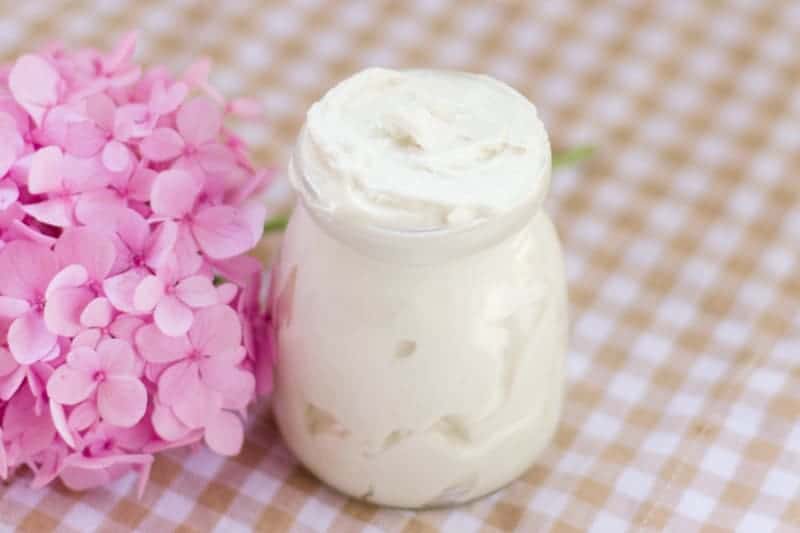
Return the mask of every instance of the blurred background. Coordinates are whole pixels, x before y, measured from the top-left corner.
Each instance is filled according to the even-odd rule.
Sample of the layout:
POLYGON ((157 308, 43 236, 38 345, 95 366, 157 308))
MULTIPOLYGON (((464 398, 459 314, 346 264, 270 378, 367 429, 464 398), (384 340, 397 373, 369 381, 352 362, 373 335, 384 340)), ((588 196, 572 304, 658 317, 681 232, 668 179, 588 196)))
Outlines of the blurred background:
MULTIPOLYGON (((328 496, 309 478, 289 484, 294 498, 261 501, 286 523, 316 528, 325 515, 330 524, 371 525, 391 530, 430 531, 452 522, 455 531, 490 529, 619 531, 626 528, 759 531, 800 528, 800 431, 795 427, 800 407, 800 78, 800 2, 792 1, 469 1, 361 2, 340 0, 181 2, 100 0, 95 2, 3 2, 0 20, 0 54, 5 62, 57 37, 72 46, 110 47, 127 29, 140 29, 138 60, 165 63, 179 71, 201 54, 215 60, 212 79, 225 94, 256 97, 265 105, 264 120, 237 128, 252 143, 257 161, 283 170, 306 109, 333 83, 366 66, 453 68, 488 73, 518 88, 536 104, 557 149, 585 143, 596 147, 595 155, 583 165, 554 174, 549 204, 566 248, 573 321, 569 366, 570 392, 561 429, 543 461, 513 487, 464 510, 401 517, 328 496), (309 501, 316 501, 318 513, 302 517, 309 501)), ((255 440, 250 451, 252 465, 266 467, 280 482, 303 473, 279 473, 270 447, 255 440)))

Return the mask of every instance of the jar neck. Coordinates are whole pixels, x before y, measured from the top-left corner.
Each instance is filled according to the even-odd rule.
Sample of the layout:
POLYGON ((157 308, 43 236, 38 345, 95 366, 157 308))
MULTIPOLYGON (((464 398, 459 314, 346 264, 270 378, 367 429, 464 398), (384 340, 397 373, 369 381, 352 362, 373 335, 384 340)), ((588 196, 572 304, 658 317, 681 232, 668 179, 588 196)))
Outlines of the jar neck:
MULTIPOLYGON (((427 265, 442 263, 481 252, 518 235, 528 225, 541 208, 542 196, 536 196, 506 212, 468 225, 449 228, 418 230, 401 230, 378 227, 370 224, 361 219, 339 216, 318 201, 316 192, 310 187, 301 165, 295 160, 299 155, 296 151, 289 163, 289 176, 291 184, 299 194, 300 200, 313 221, 329 236, 361 254, 385 262, 413 265, 427 265)), ((545 176, 539 177, 549 182, 550 169, 548 164, 545 176)))

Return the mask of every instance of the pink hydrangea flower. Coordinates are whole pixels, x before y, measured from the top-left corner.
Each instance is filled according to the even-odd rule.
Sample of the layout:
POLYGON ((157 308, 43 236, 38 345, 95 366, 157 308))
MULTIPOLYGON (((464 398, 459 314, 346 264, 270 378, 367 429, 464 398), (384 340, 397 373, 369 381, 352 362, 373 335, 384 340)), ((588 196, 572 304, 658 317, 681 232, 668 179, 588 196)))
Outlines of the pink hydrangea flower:
POLYGON ((37 361, 56 358, 59 354, 56 334, 47 327, 44 319, 45 293, 48 285, 58 271, 58 259, 53 251, 42 245, 22 240, 16 240, 7 244, 0 252, 0 315, 13 319, 7 334, 7 340, 11 353, 20 364, 31 364, 37 361))
POLYGON ((153 312, 154 322, 163 333, 172 336, 179 336, 185 334, 191 326, 194 318, 193 310, 213 305, 220 301, 211 276, 189 272, 182 270, 180 263, 176 260, 169 262, 155 273, 147 276, 139 283, 134 294, 134 305, 138 311, 153 312))
POLYGON ((69 353, 65 364, 57 368, 48 382, 47 391, 51 399, 62 405, 75 405, 87 400, 96 402, 97 410, 102 419, 115 426, 123 428, 131 427, 138 423, 144 415, 147 405, 147 390, 140 380, 135 353, 128 342, 117 339, 105 339, 99 343, 96 350, 86 347, 78 347, 69 353))
POLYGON ((32 485, 40 488, 59 478, 69 487, 78 490, 101 486, 129 472, 139 472, 141 491, 156 452, 204 441, 212 450, 225 455, 237 454, 244 440, 243 417, 255 398, 254 373, 264 348, 259 335, 264 319, 258 300, 261 266, 245 255, 261 237, 265 212, 260 197, 273 173, 256 170, 248 158, 246 144, 223 125, 228 115, 255 116, 258 108, 252 100, 224 98, 208 81, 208 62, 195 63, 180 80, 163 67, 144 69, 133 61, 136 35, 131 32, 108 54, 91 48, 73 52, 57 45, 18 58, 12 65, 0 66, 0 479, 6 479, 24 464, 34 473, 32 485))
POLYGON ((113 317, 114 310, 109 300, 103 293, 103 283, 110 272, 115 259, 115 248, 110 238, 102 232, 88 227, 66 229, 55 244, 55 252, 62 268, 49 282, 45 296, 44 318, 49 330, 59 335, 70 337, 77 335, 84 328, 101 328, 109 325, 113 317))
POLYGON ((224 259, 239 255, 255 245, 260 235, 255 232, 245 211, 229 205, 209 205, 203 202, 204 182, 202 176, 183 170, 169 170, 159 174, 154 181, 151 196, 151 204, 154 214, 160 219, 172 219, 188 231, 187 235, 191 235, 201 251, 213 259, 224 259))
MULTIPOLYGON (((236 453, 241 446, 242 424, 239 418, 225 409, 237 410, 245 407, 255 388, 254 375, 240 367, 247 353, 242 344, 240 321, 235 311, 230 306, 216 305, 198 310, 188 335, 179 337, 167 337, 155 326, 144 326, 136 334, 136 345, 147 363, 167 366, 158 379, 158 398, 163 408, 170 408, 175 420, 170 420, 171 428, 182 427, 187 431, 204 427, 206 440, 213 449, 225 454, 236 453)), ((160 412, 159 416, 168 417, 170 413, 160 412)), ((172 431, 169 436, 177 436, 172 431)))

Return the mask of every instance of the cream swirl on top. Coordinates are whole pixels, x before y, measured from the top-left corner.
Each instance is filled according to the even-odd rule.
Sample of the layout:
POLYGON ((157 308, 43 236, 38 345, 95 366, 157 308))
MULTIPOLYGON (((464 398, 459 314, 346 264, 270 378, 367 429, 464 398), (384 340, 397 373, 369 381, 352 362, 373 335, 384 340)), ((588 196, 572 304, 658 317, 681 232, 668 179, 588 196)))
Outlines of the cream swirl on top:
POLYGON ((353 218, 375 226, 400 230, 429 230, 467 226, 526 205, 540 203, 548 190, 551 154, 547 134, 532 103, 512 88, 487 76, 459 72, 424 70, 397 71, 373 68, 361 72, 335 86, 310 109, 292 165, 292 181, 311 204, 334 215, 353 218))

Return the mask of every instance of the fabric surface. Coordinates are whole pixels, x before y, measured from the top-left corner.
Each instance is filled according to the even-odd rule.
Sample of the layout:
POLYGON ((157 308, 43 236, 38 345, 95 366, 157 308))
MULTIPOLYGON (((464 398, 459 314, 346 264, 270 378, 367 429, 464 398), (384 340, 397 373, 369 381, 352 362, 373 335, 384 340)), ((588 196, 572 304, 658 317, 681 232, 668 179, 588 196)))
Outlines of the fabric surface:
POLYGON ((306 108, 337 80, 367 65, 446 67, 487 72, 517 87, 536 103, 557 148, 585 142, 597 146, 596 154, 586 165, 555 173, 549 205, 564 243, 570 284, 572 329, 568 366, 568 397, 558 433, 541 459, 517 482, 483 500, 459 508, 416 513, 381 509, 349 500, 325 488, 299 467, 280 441, 265 405, 255 414, 242 456, 227 461, 204 451, 167 453, 156 460, 150 485, 142 500, 135 499, 134 478, 125 478, 106 489, 78 495, 59 488, 39 492, 29 489, 25 473, 0 488, 0 531, 126 531, 332 531, 336 532, 645 531, 800 531, 800 264, 800 92, 800 3, 793 1, 540 1, 463 2, 435 0, 363 2, 303 0, 265 4, 247 0, 162 2, 156 0, 79 2, 0 2, 0 53, 5 61, 56 37, 77 45, 108 46, 128 28, 142 28, 138 58, 182 67, 200 53, 216 59, 214 80, 225 93, 258 96, 267 107, 264 122, 239 130, 256 144, 258 160, 283 168, 306 108))

